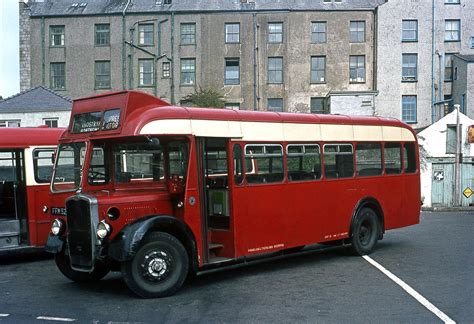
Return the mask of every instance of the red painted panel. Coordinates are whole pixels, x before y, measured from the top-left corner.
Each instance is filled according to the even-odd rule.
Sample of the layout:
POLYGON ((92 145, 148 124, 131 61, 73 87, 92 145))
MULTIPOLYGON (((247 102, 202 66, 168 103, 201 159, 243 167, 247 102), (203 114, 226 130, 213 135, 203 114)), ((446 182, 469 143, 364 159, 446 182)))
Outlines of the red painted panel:
POLYGON ((64 131, 64 128, 30 127, 6 127, 4 128, 0 128, 0 148, 24 148, 32 146, 47 145, 57 145, 59 138, 64 131))

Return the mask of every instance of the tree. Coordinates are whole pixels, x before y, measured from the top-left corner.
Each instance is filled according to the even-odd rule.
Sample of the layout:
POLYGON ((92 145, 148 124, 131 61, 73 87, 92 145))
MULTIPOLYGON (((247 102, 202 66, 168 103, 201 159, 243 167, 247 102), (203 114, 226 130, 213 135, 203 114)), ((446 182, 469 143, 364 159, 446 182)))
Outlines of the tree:
POLYGON ((194 93, 190 94, 183 98, 186 102, 187 101, 191 102, 193 106, 198 107, 204 107, 223 108, 225 104, 224 95, 217 90, 212 88, 202 89, 200 86, 198 91, 197 88, 194 93))

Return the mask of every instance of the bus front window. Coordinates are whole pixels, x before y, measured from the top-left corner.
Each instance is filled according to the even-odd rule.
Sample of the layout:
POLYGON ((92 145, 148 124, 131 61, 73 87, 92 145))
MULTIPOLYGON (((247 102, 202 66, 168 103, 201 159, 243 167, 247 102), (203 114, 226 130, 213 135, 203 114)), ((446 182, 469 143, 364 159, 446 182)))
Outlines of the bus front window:
POLYGON ((52 187, 53 192, 70 191, 75 191, 80 187, 86 150, 86 144, 83 142, 76 143, 60 144, 58 150, 58 155, 53 176, 52 187))
POLYGON ((162 180, 164 178, 163 163, 163 153, 161 145, 153 145, 149 143, 128 143, 114 146, 112 149, 112 153, 114 158, 115 170, 115 179, 116 183, 140 183, 145 184, 149 182, 151 183, 162 180))

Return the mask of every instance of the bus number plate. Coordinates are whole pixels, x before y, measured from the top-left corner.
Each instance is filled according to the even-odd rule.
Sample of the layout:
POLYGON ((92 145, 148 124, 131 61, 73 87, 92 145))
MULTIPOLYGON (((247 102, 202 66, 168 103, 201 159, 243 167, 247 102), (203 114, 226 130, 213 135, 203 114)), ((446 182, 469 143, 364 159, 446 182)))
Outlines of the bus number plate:
POLYGON ((66 216, 66 208, 64 207, 51 207, 51 214, 54 215, 66 216))

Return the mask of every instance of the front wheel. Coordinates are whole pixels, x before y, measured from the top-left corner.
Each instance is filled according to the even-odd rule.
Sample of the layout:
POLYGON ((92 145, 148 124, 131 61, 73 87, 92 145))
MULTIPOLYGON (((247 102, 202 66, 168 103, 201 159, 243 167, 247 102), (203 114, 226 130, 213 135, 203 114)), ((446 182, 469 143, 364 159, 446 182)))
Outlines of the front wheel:
POLYGON ((100 280, 108 274, 110 270, 108 266, 102 263, 97 262, 93 271, 89 273, 87 272, 76 271, 71 268, 69 256, 66 255, 64 249, 59 253, 55 254, 55 262, 58 268, 63 275, 69 279, 75 282, 91 282, 100 280))
POLYGON ((359 256, 370 254, 373 250, 376 244, 378 236, 378 222, 376 213, 372 209, 368 208, 362 208, 357 214, 354 221, 352 234, 351 241, 351 245, 350 249, 353 255, 361 255, 359 256))
POLYGON ((137 295, 144 298, 151 298, 169 296, 174 294, 182 285, 187 277, 189 266, 189 260, 187 252, 181 242, 172 235, 162 232, 155 232, 148 235, 144 240, 141 246, 132 260, 122 263, 121 268, 124 280, 128 287, 137 295))

